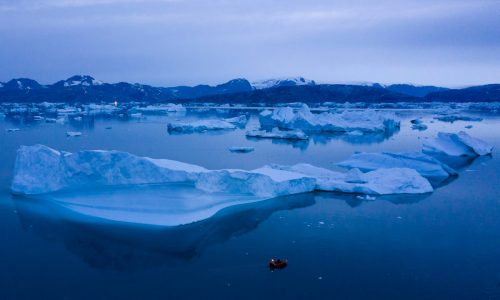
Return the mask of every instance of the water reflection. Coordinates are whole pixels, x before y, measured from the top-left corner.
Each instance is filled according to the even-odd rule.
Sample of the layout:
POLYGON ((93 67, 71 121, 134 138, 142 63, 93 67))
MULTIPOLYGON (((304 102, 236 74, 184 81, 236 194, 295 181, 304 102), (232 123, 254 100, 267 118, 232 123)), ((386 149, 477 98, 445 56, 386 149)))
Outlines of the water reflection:
POLYGON ((171 227, 128 225, 124 223, 107 221, 99 222, 91 222, 57 206, 50 202, 12 196, 23 229, 37 234, 50 241, 63 242, 69 251, 81 257, 86 263, 95 268, 123 271, 145 269, 167 264, 181 263, 199 255, 208 247, 215 244, 222 243, 235 236, 241 235, 251 231, 277 211, 282 210, 289 210, 309 206, 315 203, 314 194, 310 193, 276 198, 255 203, 232 206, 221 210, 212 217, 202 221, 186 225, 171 227))

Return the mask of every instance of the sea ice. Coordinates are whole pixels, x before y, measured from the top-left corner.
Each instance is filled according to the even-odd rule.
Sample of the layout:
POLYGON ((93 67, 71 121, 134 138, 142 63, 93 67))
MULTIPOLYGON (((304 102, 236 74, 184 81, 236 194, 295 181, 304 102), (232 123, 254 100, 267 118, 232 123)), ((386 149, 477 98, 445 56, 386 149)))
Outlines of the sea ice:
POLYGON ((478 156, 491 154, 493 147, 484 141, 472 137, 462 130, 458 134, 439 132, 437 138, 425 141, 423 145, 423 152, 431 154, 435 154, 453 156, 478 156))

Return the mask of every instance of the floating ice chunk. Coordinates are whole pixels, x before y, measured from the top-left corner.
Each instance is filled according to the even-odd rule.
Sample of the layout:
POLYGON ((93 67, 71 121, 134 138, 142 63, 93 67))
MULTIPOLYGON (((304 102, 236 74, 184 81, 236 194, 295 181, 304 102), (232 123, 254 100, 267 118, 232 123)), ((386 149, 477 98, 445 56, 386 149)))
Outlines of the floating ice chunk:
POLYGON ((414 152, 397 153, 383 152, 381 153, 355 153, 347 160, 337 163, 337 165, 346 168, 358 168, 364 172, 376 170, 382 168, 407 168, 414 169, 423 176, 430 179, 440 181, 452 176, 457 175, 457 172, 445 164, 432 157, 422 153, 414 152))
POLYGON ((432 192, 433 189, 429 181, 420 175, 417 171, 407 168, 384 168, 369 172, 356 175, 332 171, 327 169, 317 167, 307 164, 299 164, 292 166, 272 166, 272 167, 293 172, 299 173, 316 178, 316 190, 329 191, 334 191, 348 193, 376 194, 380 195, 393 194, 418 194, 432 192), (352 182, 353 177, 358 177, 353 180, 359 182, 352 182))
POLYGON ((80 132, 79 132, 70 131, 66 132, 66 135, 69 137, 78 137, 82 135, 82 133, 80 132))
POLYGON ((470 129, 473 128, 473 125, 466 125, 465 127, 466 129, 470 129))
POLYGON ((134 110, 139 112, 153 114, 157 113, 178 112, 186 112, 186 108, 180 104, 177 104, 170 103, 166 104, 154 105, 150 105, 143 107, 135 107, 134 110))
POLYGON ((439 132, 437 138, 425 141, 423 145, 423 152, 434 154, 442 154, 450 156, 475 156, 492 154, 493 146, 481 140, 472 137, 463 131, 461 131, 457 134, 439 132))
POLYGON ((251 130, 246 132, 246 136, 248 137, 261 138, 280 139, 297 140, 306 140, 310 138, 303 132, 298 130, 288 131, 284 131, 280 130, 277 128, 273 128, 272 131, 258 130, 251 130))
POLYGON ((411 120, 412 125, 412 129, 422 131, 426 130, 428 128, 427 125, 425 125, 421 119, 413 119, 415 120, 411 120))
POLYGON ((256 149, 253 147, 233 147, 229 148, 229 151, 239 153, 248 153, 253 151, 256 149))
POLYGON ((435 117, 435 119, 436 119, 443 122, 448 122, 452 123, 456 121, 467 121, 478 122, 483 120, 483 119, 479 117, 475 117, 460 115, 442 115, 444 116, 435 117))
POLYGON ((390 131, 394 130, 399 127, 400 122, 396 120, 394 114, 388 113, 384 113, 371 110, 355 111, 345 111, 341 113, 330 113, 326 112, 319 114, 312 113, 307 105, 303 104, 301 108, 295 109, 288 107, 278 108, 273 111, 267 110, 263 111, 259 116, 259 121, 262 128, 271 128, 276 127, 289 130, 296 129, 300 129, 306 132, 343 132, 356 131, 367 132, 390 131))
POLYGON ((224 119, 226 122, 240 126, 244 126, 247 124, 248 120, 247 116, 245 115, 241 115, 236 117, 224 119))
POLYGON ((200 120, 189 122, 180 121, 178 122, 172 122, 167 125, 169 131, 174 132, 182 132, 186 133, 197 132, 209 131, 222 130, 228 130, 237 129, 236 125, 223 120, 209 119, 207 120, 200 120))
POLYGON ((21 130, 18 128, 9 128, 5 130, 8 132, 16 132, 21 130))

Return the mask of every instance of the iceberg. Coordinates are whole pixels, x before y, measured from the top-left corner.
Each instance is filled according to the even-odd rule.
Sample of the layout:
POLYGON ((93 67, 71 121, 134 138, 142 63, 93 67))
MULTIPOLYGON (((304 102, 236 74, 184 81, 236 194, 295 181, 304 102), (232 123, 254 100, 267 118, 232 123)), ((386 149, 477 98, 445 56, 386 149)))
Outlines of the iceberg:
POLYGON ((170 132, 182 132, 184 133, 201 132, 213 130, 230 130, 245 126, 248 120, 245 115, 241 115, 233 118, 221 119, 209 119, 193 121, 190 122, 186 121, 171 122, 167 125, 170 132))
POLYGON ((473 138, 464 131, 460 131, 459 134, 439 132, 437 138, 425 141, 423 145, 423 152, 431 154, 454 156, 479 156, 491 154, 493 149, 493 146, 479 139, 473 138))
POLYGON ((421 119, 413 119, 415 120, 411 120, 412 128, 412 129, 422 131, 426 130, 428 128, 427 125, 425 125, 421 119))
POLYGON ((400 122, 396 120, 395 114, 378 112, 373 110, 353 111, 345 111, 341 113, 335 113, 325 112, 318 114, 312 113, 307 105, 303 104, 301 108, 295 109, 288 107, 277 108, 272 111, 267 109, 259 114, 259 121, 262 129, 276 127, 287 130, 299 129, 308 132, 313 132, 317 133, 324 132, 348 132, 352 131, 369 132, 393 131, 400 126, 400 122))
POLYGON ((13 179, 11 187, 12 192, 17 194, 32 195, 82 189, 119 186, 135 186, 149 184, 169 184, 180 183, 190 185, 205 192, 255 196, 261 200, 279 196, 309 192, 316 190, 371 194, 427 193, 433 191, 429 182, 416 171, 408 168, 382 168, 366 173, 356 170, 343 173, 304 164, 292 166, 265 166, 251 171, 234 169, 209 170, 199 166, 171 160, 135 156, 129 153, 116 151, 89 150, 72 153, 58 151, 43 145, 21 146, 17 154, 13 179))
POLYGON ((346 160, 335 164, 338 166, 350 169, 357 168, 364 172, 377 170, 383 168, 407 168, 416 170, 422 176, 434 181, 441 181, 449 177, 459 175, 456 171, 438 160, 428 155, 417 152, 407 152, 399 153, 383 152, 381 153, 356 153, 346 160))
POLYGON ((293 140, 307 140, 310 138, 305 133, 299 130, 282 131, 277 128, 274 128, 270 131, 260 130, 251 130, 246 132, 246 136, 248 137, 259 138, 280 139, 293 140))

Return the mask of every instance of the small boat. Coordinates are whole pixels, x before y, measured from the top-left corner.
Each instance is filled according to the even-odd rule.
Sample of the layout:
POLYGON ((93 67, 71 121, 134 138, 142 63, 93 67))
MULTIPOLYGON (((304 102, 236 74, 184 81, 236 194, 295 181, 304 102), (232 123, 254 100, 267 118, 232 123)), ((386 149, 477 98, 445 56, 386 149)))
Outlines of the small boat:
POLYGON ((276 269, 284 269, 287 265, 288 264, 288 260, 286 259, 283 260, 279 259, 274 259, 274 258, 269 261, 269 269, 272 271, 276 269))

